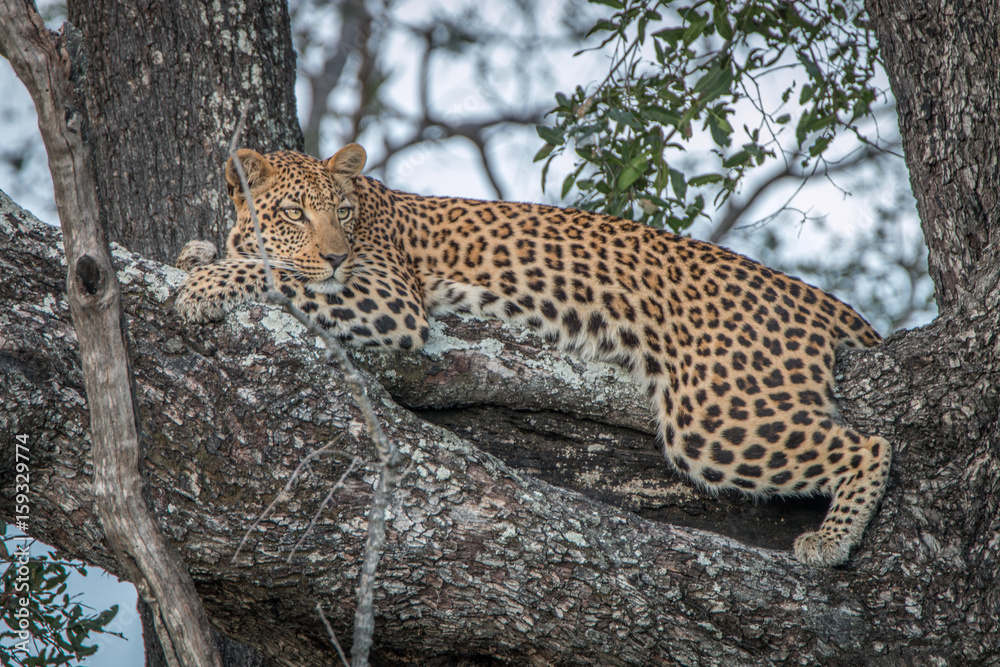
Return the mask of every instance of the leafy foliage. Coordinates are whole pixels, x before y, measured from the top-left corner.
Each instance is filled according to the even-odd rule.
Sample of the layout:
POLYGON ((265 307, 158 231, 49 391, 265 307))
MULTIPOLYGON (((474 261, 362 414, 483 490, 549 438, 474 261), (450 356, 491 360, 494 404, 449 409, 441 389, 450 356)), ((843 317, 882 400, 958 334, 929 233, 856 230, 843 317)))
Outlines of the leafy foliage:
POLYGON ((108 632, 105 628, 116 616, 118 609, 117 605, 96 614, 86 614, 84 605, 66 593, 68 576, 74 571, 86 576, 86 569, 80 564, 56 560, 47 555, 33 556, 29 560, 19 559, 15 544, 22 541, 22 537, 15 537, 1 521, 0 530, 4 535, 0 543, 0 557, 9 564, 0 577, 0 618, 4 625, 0 625, 0 642, 4 647, 0 652, 0 665, 7 667, 19 666, 28 667, 75 665, 82 659, 97 652, 99 646, 86 644, 93 633, 121 634, 108 632), (18 633, 19 629, 26 630, 30 638, 18 633), (28 605, 22 605, 21 600, 26 598, 28 605))
POLYGON ((860 5, 847 1, 724 0, 590 0, 616 10, 610 17, 599 20, 590 33, 606 35, 598 48, 613 46, 614 56, 609 75, 592 91, 579 86, 572 94, 557 93, 553 126, 538 126, 538 134, 546 143, 534 159, 546 160, 543 187, 554 158, 574 148, 573 170, 561 182, 563 199, 577 188, 576 205, 682 231, 705 211, 707 198, 720 205, 732 194, 749 171, 777 155, 779 134, 793 127, 798 157, 805 166, 822 157, 836 135, 870 114, 876 97, 876 44, 860 5), (707 172, 687 174, 684 155, 690 148, 704 148, 713 159, 707 172), (733 124, 738 116, 750 118, 738 132, 733 124))

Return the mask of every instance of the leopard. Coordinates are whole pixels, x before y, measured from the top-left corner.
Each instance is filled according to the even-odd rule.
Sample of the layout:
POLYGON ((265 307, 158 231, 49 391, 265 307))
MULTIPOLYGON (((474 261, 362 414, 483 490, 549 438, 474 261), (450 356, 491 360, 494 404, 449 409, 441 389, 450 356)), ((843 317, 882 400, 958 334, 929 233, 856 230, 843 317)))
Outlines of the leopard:
POLYGON ((883 437, 862 434, 838 419, 833 363, 840 347, 874 347, 882 338, 860 314, 830 294, 723 247, 598 212, 536 204, 418 195, 395 190, 362 173, 368 157, 361 145, 349 144, 324 161, 292 151, 259 152, 242 148, 236 155, 246 172, 251 202, 246 197, 231 157, 224 171, 237 219, 226 240, 226 257, 216 260, 195 240, 181 254, 180 263, 190 270, 174 304, 186 323, 204 323, 221 319, 239 304, 263 300, 267 285, 250 204, 256 212, 275 287, 320 326, 353 346, 416 352, 428 342, 430 318, 456 313, 510 322, 583 359, 609 362, 625 369, 650 402, 662 451, 673 467, 711 495, 733 490, 753 497, 829 495, 831 506, 818 528, 795 538, 793 556, 809 566, 838 566, 848 561, 885 493, 893 449, 883 437))

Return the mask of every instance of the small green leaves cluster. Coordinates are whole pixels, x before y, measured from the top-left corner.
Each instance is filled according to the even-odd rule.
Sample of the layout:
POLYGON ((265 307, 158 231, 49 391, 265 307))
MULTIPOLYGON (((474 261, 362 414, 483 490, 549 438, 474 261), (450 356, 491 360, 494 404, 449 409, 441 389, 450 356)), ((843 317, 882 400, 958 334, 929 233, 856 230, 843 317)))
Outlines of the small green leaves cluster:
POLYGON ((590 32, 604 37, 598 49, 613 52, 610 73, 594 90, 578 86, 572 94, 557 93, 552 124, 536 128, 545 144, 534 160, 546 160, 542 180, 544 188, 555 157, 571 154, 574 166, 562 182, 561 196, 565 199, 575 192, 574 205, 681 231, 706 212, 706 201, 722 204, 750 171, 786 149, 777 137, 787 128, 794 127, 794 145, 790 152, 805 165, 822 157, 836 135, 870 114, 875 97, 876 45, 860 5, 851 1, 723 0, 589 0, 614 10, 610 17, 599 20, 590 32), (737 120, 737 102, 756 112, 737 120), (692 148, 705 154, 692 156, 692 148))
POLYGON ((0 625, 0 663, 4 667, 18 667, 67 666, 79 664, 80 660, 97 652, 99 646, 86 644, 93 633, 107 633, 122 636, 104 629, 117 615, 118 605, 96 614, 87 613, 83 604, 68 594, 66 581, 74 570, 86 576, 86 570, 82 565, 56 560, 47 555, 35 556, 26 564, 27 572, 18 572, 20 564, 13 556, 8 544, 14 541, 3 522, 0 522, 0 560, 9 564, 0 576, 0 617, 5 625, 0 625), (30 599, 26 621, 30 637, 26 652, 15 649, 20 640, 17 630, 23 617, 14 615, 21 607, 20 600, 26 596, 30 599))

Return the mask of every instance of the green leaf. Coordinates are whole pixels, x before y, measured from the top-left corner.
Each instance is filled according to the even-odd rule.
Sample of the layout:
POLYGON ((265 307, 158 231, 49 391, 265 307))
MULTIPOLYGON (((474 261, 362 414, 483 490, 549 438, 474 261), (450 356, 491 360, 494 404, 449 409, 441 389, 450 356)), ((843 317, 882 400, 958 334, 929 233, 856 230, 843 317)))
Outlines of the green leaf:
POLYGON ((672 48, 676 48, 679 42, 683 39, 686 29, 684 28, 666 28, 652 33, 653 38, 658 38, 669 43, 672 48))
POLYGON ((732 40, 734 35, 733 27, 729 22, 727 14, 724 5, 716 4, 713 10, 713 18, 716 29, 721 37, 728 41, 732 40))
POLYGON ((681 114, 673 110, 660 106, 653 105, 645 107, 641 110, 641 115, 659 124, 676 126, 681 121, 681 114))
POLYGON ((751 161, 752 157, 748 151, 744 150, 740 150, 735 153, 723 161, 723 166, 727 168, 733 168, 745 166, 751 161))
POLYGON ((731 125, 723 115, 714 110, 707 111, 706 123, 709 128, 714 142, 721 147, 728 147, 731 143, 731 136, 733 129, 731 125))
POLYGON ((723 67, 716 61, 694 86, 693 92, 697 94, 701 93, 701 100, 704 104, 710 102, 726 92, 730 92, 733 81, 733 74, 729 66, 723 67))
POLYGON ((621 174, 618 179, 617 184, 618 189, 623 190, 627 189, 637 180, 641 177, 648 167, 648 163, 645 157, 640 155, 633 158, 629 164, 621 174))
POLYGON ((547 126, 537 125, 536 130, 539 136, 547 143, 551 144, 554 146, 561 146, 564 142, 564 131, 558 128, 547 126))
POLYGON ((810 156, 815 157, 821 154, 827 147, 833 138, 831 135, 825 135, 817 139, 809 149, 810 156))
POLYGON ((562 187, 561 198, 565 199, 579 175, 582 171, 586 163, 580 165, 577 169, 565 178, 562 187))
POLYGON ((620 10, 624 8, 624 4, 618 0, 588 0, 592 4, 598 4, 608 6, 614 8, 612 9, 620 10))
POLYGON ((669 171, 671 186, 674 193, 677 198, 682 200, 685 198, 688 184, 683 173, 677 170, 670 168, 669 171))
POLYGON ((549 156, 556 147, 551 144, 547 143, 534 155, 532 162, 537 162, 549 156))
POLYGON ((799 60, 805 68, 808 75, 815 81, 822 81, 824 77, 821 70, 817 64, 804 53, 801 52, 797 54, 799 60))
POLYGON ((755 143, 743 144, 743 149, 749 153, 758 166, 762 164, 766 156, 766 153, 762 147, 755 143))
POLYGON ((694 177, 688 180, 688 184, 691 186, 698 187, 709 184, 723 181, 725 177, 720 174, 711 173, 709 174, 705 174, 694 177))
POLYGON ((543 168, 541 176, 541 180, 542 190, 544 194, 547 181, 547 176, 549 168, 552 162, 551 156, 546 162, 543 168))
POLYGON ((782 125, 787 124, 791 118, 790 114, 783 114, 775 118, 775 123, 782 125))
POLYGON ((797 143, 800 147, 805 141, 805 139, 809 132, 809 126, 812 121, 813 115, 813 110, 811 110, 801 116, 796 127, 796 137, 797 143))
POLYGON ((659 40, 653 40, 653 44, 656 55, 656 59, 659 64, 662 65, 666 62, 666 53, 663 49, 659 40))
POLYGON ((814 90, 812 86, 808 84, 804 84, 802 88, 799 99, 799 104, 804 104, 808 102, 813 96, 814 90))
POLYGON ((600 20, 593 26, 587 34, 588 37, 598 32, 603 31, 617 32, 618 30, 617 26, 612 22, 605 20, 600 20))
POLYGON ((684 29, 683 36, 683 41, 687 47, 696 40, 706 34, 706 27, 708 26, 710 19, 709 15, 699 13, 692 8, 680 11, 679 14, 689 23, 688 27, 684 29))
POLYGON ((636 131, 641 131, 645 128, 643 124, 632 111, 624 110, 617 108, 608 109, 608 116, 613 120, 620 124, 625 125, 636 131))

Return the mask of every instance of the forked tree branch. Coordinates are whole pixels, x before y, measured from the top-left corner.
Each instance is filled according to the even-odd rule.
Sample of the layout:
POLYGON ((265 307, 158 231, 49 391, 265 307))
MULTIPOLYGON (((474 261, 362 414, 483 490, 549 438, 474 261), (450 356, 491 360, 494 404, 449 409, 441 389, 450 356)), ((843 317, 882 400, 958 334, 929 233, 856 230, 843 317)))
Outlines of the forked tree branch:
MULTIPOLYGON (((716 501, 687 488, 688 511, 713 532, 674 527, 544 484, 528 474, 563 466, 594 488, 593 454, 613 448, 609 423, 650 422, 638 407, 644 397, 624 377, 563 357, 528 335, 478 322, 435 323, 430 345, 418 355, 380 355, 380 373, 398 399, 415 405, 490 405, 463 432, 476 433, 501 405, 590 415, 604 423, 565 460, 541 446, 520 471, 408 413, 371 385, 375 414, 416 467, 399 486, 390 507, 386 549, 375 589, 378 657, 440 667, 474 656, 496 656, 514 664, 786 664, 790 656, 817 663, 979 664, 995 653, 1000 600, 995 585, 1000 487, 996 456, 996 388, 1000 383, 995 344, 1000 299, 994 289, 973 321, 946 318, 849 357, 840 367, 844 419, 899 443, 892 486, 862 545, 844 569, 802 567, 786 552, 749 546, 714 532, 754 518, 724 513, 704 522, 716 501)), ((243 307, 220 325, 191 328, 170 311, 180 274, 118 249, 114 256, 136 345, 135 366, 147 429, 158 437, 143 466, 156 515, 184 553, 213 621, 221 630, 281 664, 326 666, 337 660, 315 603, 339 636, 350 642, 368 510, 377 473, 364 423, 338 370, 317 362, 323 357, 291 318, 261 305, 243 307), (364 461, 299 547, 324 495, 350 465, 340 457, 323 459, 253 533, 252 548, 234 565, 230 559, 247 525, 281 490, 305 455, 341 432, 343 451, 364 461)), ((117 573, 94 517, 79 365, 58 278, 62 271, 55 232, 4 211, 0 199, 0 382, 0 449, 5 432, 38 431, 36 536, 117 573)), ((648 437, 650 463, 630 468, 621 485, 647 494, 652 480, 641 475, 659 456, 648 437)), ((571 425, 532 411, 525 416, 549 439, 571 425)), ((619 447, 609 458, 625 462, 641 452, 619 447)), ((502 444, 509 449, 532 435, 522 428, 502 444)), ((0 515, 10 517, 13 498, 0 493, 0 515)))

